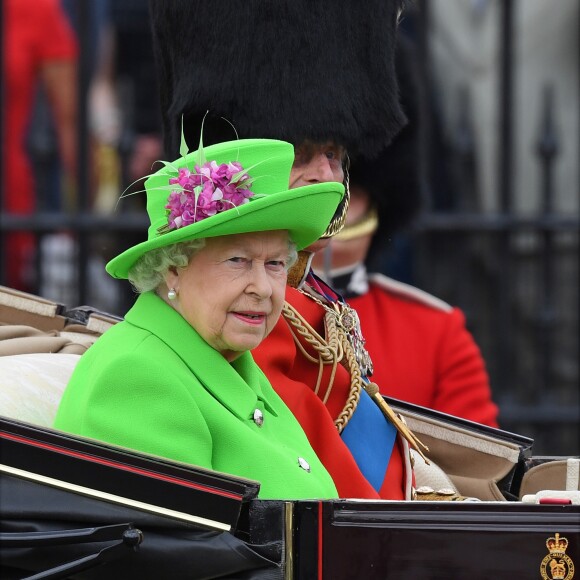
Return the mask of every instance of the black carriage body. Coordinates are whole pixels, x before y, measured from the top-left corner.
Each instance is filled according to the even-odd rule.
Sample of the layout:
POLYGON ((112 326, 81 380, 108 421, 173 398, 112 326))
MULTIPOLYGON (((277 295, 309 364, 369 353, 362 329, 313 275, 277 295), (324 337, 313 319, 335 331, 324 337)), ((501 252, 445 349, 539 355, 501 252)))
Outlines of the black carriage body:
POLYGON ((428 580, 445 580, 463 578, 474 580, 504 580, 542 578, 542 570, 548 571, 546 577, 551 579, 546 541, 557 534, 567 540, 566 561, 570 562, 567 573, 574 564, 580 562, 580 506, 532 505, 512 502, 482 503, 448 502, 369 502, 337 501, 317 503, 297 502, 293 513, 295 534, 293 552, 295 557, 293 579, 348 580, 355 578, 401 580, 415 579, 428 580))
POLYGON ((562 562, 566 580, 574 578, 574 564, 580 562, 580 505, 539 505, 516 502, 405 502, 344 500, 320 501, 267 501, 255 499, 259 488, 257 483, 136 453, 46 429, 0 418, 0 438, 2 446, 0 478, 1 548, 1 578, 70 578, 179 578, 195 580, 215 578, 325 580, 354 579, 445 579, 467 576, 473 579, 553 578, 550 561, 562 562), (549 538, 557 538, 560 549, 566 541, 566 552, 549 553, 549 538))
MULTIPOLYGON (((574 578, 574 565, 580 561, 580 506, 430 502, 295 501, 291 502, 251 500, 245 507, 237 529, 231 532, 209 532, 127 509, 123 509, 86 498, 65 498, 60 490, 53 489, 41 496, 53 505, 71 509, 68 519, 38 519, 41 512, 7 523, 10 530, 64 530, 109 522, 129 522, 143 534, 143 542, 136 550, 126 545, 111 559, 70 576, 74 578, 123 578, 156 579, 166 577, 196 580, 215 578, 302 580, 403 579, 433 580, 468 577, 475 580, 553 578, 549 566, 552 557, 546 545, 550 538, 565 538, 567 549, 558 559, 566 558, 566 580, 574 578)), ((111 545, 112 536, 104 542, 2 549, 2 578, 21 578, 97 552, 111 545)), ((24 494, 40 496, 39 490, 21 490, 24 494)), ((3 516, 2 529, 7 524, 3 516)), ((29 482, 19 483, 25 488, 29 482)))

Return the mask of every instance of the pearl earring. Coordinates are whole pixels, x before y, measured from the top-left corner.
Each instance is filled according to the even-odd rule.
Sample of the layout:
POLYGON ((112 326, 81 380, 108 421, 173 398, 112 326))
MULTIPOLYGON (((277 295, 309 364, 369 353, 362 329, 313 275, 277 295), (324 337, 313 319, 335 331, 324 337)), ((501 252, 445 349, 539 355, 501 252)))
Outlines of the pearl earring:
POLYGON ((172 301, 176 299, 177 297, 177 293, 175 289, 173 288, 171 288, 168 292, 167 297, 168 295, 168 299, 172 301))

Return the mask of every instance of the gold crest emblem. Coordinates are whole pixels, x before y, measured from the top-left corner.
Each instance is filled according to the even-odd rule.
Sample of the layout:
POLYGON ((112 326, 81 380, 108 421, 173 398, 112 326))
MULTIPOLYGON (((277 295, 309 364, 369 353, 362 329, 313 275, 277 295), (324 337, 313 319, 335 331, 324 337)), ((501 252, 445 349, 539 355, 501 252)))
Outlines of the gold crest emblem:
POLYGON ((547 539, 546 544, 549 554, 545 556, 541 563, 540 568, 541 575, 544 580, 571 580, 574 576, 574 564, 570 557, 565 554, 568 544, 567 538, 561 537, 559 533, 556 533, 555 536, 547 539))

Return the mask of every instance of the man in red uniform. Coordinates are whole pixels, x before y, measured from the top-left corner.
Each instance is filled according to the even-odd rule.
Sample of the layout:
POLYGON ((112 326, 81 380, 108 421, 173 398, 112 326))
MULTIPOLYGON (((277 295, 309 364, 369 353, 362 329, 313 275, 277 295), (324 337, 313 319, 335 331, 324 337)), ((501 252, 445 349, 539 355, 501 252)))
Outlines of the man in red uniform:
POLYGON ((379 274, 368 274, 365 265, 365 247, 369 242, 379 221, 373 219, 371 200, 351 178, 351 203, 345 229, 331 242, 330 252, 331 270, 324 274, 325 251, 315 255, 314 265, 324 279, 329 281, 358 313, 369 353, 374 364, 372 379, 379 385, 382 393, 389 396, 491 426, 497 426, 497 406, 492 402, 487 373, 479 349, 465 326, 465 317, 460 310, 419 289, 379 274))
MULTIPOLYGON (((376 0, 362 10, 359 3, 346 0, 334 3, 330 13, 319 3, 305 1, 252 3, 239 6, 233 18, 223 19, 228 7, 200 2, 154 0, 150 2, 164 126, 165 154, 170 158, 178 153, 182 129, 188 143, 210 143, 240 137, 280 138, 296 144, 296 158, 291 177, 291 186, 332 180, 343 181, 347 150, 371 155, 387 145, 405 122, 398 103, 393 57, 398 2, 376 0), (369 54, 380 54, 375 63, 368 60, 369 54)), ((310 273, 307 251, 289 277, 296 288, 288 287, 284 316, 254 356, 274 387, 300 421, 312 445, 331 474, 341 497, 409 499, 412 495, 409 443, 416 445, 412 435, 382 401, 375 386, 367 379, 371 365, 355 314, 331 289, 310 273)), ((328 228, 331 236, 343 225, 345 205, 328 228)))

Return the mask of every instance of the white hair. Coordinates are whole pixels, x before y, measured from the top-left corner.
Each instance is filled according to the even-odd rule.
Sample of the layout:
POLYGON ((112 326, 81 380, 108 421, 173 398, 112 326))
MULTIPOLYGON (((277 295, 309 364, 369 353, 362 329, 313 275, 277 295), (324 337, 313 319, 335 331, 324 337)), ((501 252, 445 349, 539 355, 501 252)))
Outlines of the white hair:
POLYGON ((164 281, 167 273, 172 267, 181 268, 186 267, 195 253, 205 246, 205 238, 181 242, 151 250, 140 257, 130 269, 128 273, 128 279, 138 293, 142 293, 157 289, 160 284, 164 281))

